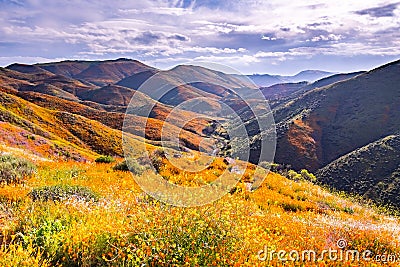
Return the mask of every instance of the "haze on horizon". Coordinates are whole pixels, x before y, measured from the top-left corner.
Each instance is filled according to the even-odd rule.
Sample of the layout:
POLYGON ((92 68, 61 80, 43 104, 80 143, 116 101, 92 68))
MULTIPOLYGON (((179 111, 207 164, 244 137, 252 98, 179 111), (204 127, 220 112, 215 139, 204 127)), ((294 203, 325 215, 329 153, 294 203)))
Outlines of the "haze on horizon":
POLYGON ((65 60, 99 60, 123 57, 136 59, 153 66, 165 69, 177 64, 187 63, 193 60, 215 62, 233 67, 245 74, 264 73, 290 75, 306 69, 317 69, 334 72, 348 72, 360 70, 366 70, 399 58, 400 52, 400 2, 387 0, 346 1, 318 0, 295 2, 288 0, 272 0, 268 1, 248 0, 220 1, 204 0, 158 0, 126 1, 120 0, 108 1, 0 0, 0 66, 5 66, 15 62, 22 63, 33 63, 65 60))

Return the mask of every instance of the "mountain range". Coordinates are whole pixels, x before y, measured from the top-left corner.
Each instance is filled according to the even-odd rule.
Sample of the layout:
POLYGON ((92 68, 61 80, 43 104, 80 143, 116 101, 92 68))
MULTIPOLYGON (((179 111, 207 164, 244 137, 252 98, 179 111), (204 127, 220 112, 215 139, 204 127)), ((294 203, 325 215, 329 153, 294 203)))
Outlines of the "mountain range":
POLYGON ((267 87, 276 84, 288 83, 309 82, 311 83, 324 78, 334 75, 335 73, 317 70, 304 70, 292 76, 277 75, 263 74, 257 74, 247 75, 255 84, 261 87, 267 87))
POLYGON ((249 160, 255 163, 259 160, 256 153, 260 138, 268 133, 262 131, 253 113, 238 95, 245 96, 246 101, 257 104, 256 92, 261 92, 270 102, 271 110, 259 110, 267 116, 274 115, 277 141, 275 162, 284 165, 289 165, 296 170, 307 169, 316 173, 319 182, 337 189, 359 194, 385 204, 400 205, 397 193, 400 189, 399 170, 400 162, 398 146, 400 118, 400 62, 396 61, 367 72, 336 74, 318 71, 304 71, 292 77, 283 76, 255 75, 249 76, 259 87, 237 75, 231 75, 202 67, 187 65, 163 71, 134 60, 126 59, 103 61, 67 61, 29 65, 16 63, 0 70, 0 141, 3 146, 26 149, 38 156, 87 161, 99 154, 123 156, 122 132, 125 115, 135 122, 127 133, 132 143, 145 141, 148 146, 161 146, 161 130, 164 126, 163 137, 172 142, 178 136, 180 144, 170 148, 210 151, 217 145, 220 155, 228 155, 237 148, 232 143, 226 129, 238 126, 222 109, 227 104, 245 123, 245 127, 252 140, 253 153, 249 160), (165 94, 163 90, 136 91, 151 77, 156 77, 158 83, 172 89, 165 94), (202 99, 189 107, 183 104, 194 99, 202 99), (182 77, 191 77, 189 83, 182 77))

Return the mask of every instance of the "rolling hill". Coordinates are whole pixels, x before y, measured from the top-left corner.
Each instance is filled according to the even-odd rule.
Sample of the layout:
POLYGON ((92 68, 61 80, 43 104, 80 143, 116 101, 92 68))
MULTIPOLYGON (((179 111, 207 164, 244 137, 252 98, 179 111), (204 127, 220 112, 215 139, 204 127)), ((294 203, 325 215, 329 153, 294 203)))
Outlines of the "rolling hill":
POLYGON ((38 64, 34 67, 39 67, 50 72, 93 84, 97 86, 104 86, 109 84, 113 84, 128 76, 145 71, 154 69, 136 60, 120 58, 121 59, 102 61, 67 61, 52 63, 38 64))
POLYGON ((322 182, 341 190, 357 193, 381 202, 399 205, 399 200, 393 197, 385 196, 381 193, 396 190, 394 173, 396 173, 387 160, 398 166, 398 160, 389 148, 386 154, 380 152, 376 143, 381 144, 381 139, 398 133, 400 122, 400 75, 400 61, 396 61, 367 72, 355 75, 351 78, 313 89, 274 108, 274 116, 277 124, 278 140, 275 160, 280 163, 289 164, 296 170, 304 168, 318 173, 322 182), (374 162, 378 167, 374 168, 368 165, 374 162), (365 184, 362 189, 356 187, 360 183, 365 184), (371 187, 365 191, 365 186, 371 187))
POLYGON ((251 81, 242 77, 227 74, 217 71, 198 66, 189 66, 179 66, 167 71, 148 71, 136 74, 121 80, 116 84, 136 90, 139 89, 152 98, 162 103, 169 105, 176 106, 184 102, 192 99, 199 98, 204 106, 200 111, 210 110, 215 116, 222 107, 216 102, 223 101, 223 97, 234 94, 235 90, 248 89, 257 89, 251 81), (141 86, 147 81, 147 86, 141 86), (151 76, 153 78, 148 81, 151 76))
POLYGON ((110 79, 119 76, 121 70, 130 69, 123 75, 128 75, 140 70, 143 65, 135 61, 121 59, 116 61, 96 62, 60 62, 37 65, 12 64, 7 68, 1 69, 0 76, 0 84, 3 98, 2 105, 3 109, 2 120, 16 127, 20 127, 34 135, 39 133, 46 138, 47 134, 53 134, 56 139, 67 144, 71 143, 85 150, 93 151, 97 153, 123 156, 121 138, 124 119, 134 121, 134 125, 126 129, 136 139, 144 138, 149 144, 160 145, 161 137, 161 129, 164 129, 163 138, 167 141, 174 139, 178 135, 182 146, 192 149, 210 151, 213 143, 207 131, 213 123, 212 118, 199 117, 197 113, 177 109, 171 114, 172 107, 158 102, 146 95, 129 88, 111 84, 101 87, 93 84, 94 77, 85 76, 85 80, 73 78, 93 65, 108 69, 107 74, 102 74, 104 78, 110 79), (27 113, 21 114, 22 106, 32 107, 31 119, 27 113), (135 96, 127 116, 125 113, 133 95, 135 96), (151 108, 149 114, 143 114, 142 110, 151 108), (185 118, 195 118, 189 120, 185 118))
POLYGON ((16 96, 0 92, 0 119, 3 123, 1 127, 15 129, 9 132, 7 138, 15 139, 19 139, 21 134, 26 138, 25 142, 19 143, 8 142, 9 146, 13 144, 17 147, 29 146, 29 139, 45 141, 32 142, 40 147, 43 143, 47 143, 51 148, 49 151, 37 150, 33 146, 32 150, 38 153, 39 156, 46 156, 53 151, 59 151, 51 156, 56 158, 60 156, 67 158, 71 155, 71 159, 78 158, 85 160, 90 160, 97 153, 120 155, 124 154, 120 142, 121 138, 121 134, 116 130, 106 127, 99 122, 91 120, 81 116, 58 110, 54 111, 43 108, 16 96))

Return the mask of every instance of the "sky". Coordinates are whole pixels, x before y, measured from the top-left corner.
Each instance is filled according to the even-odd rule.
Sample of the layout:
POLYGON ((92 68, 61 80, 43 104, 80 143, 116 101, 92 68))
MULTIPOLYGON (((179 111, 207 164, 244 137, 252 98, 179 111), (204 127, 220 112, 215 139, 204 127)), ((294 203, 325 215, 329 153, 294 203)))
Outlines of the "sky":
POLYGON ((316 69, 337 72, 348 72, 369 69, 400 58, 400 2, 387 0, 310 0, 304 1, 282 0, 202 0, 86 0, 0 0, 0 66, 6 66, 15 62, 28 64, 73 59, 96 60, 101 59, 132 58, 165 70, 175 65, 195 61, 215 62, 229 66, 244 74, 261 73, 292 75, 304 69, 316 69))

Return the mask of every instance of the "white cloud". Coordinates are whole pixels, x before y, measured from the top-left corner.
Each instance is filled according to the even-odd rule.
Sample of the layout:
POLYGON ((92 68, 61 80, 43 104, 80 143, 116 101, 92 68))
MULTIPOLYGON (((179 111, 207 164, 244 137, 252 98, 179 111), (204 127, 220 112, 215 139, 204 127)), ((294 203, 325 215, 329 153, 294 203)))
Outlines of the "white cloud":
POLYGON ((320 0, 301 1, 283 0, 259 1, 255 0, 207 1, 208 5, 201 1, 184 1, 152 0, 130 1, 119 0, 109 1, 84 1, 28 0, 20 3, 23 7, 0 1, 0 54, 3 58, 14 56, 26 47, 30 47, 25 54, 33 58, 39 57, 47 58, 45 48, 51 51, 55 57, 131 55, 148 61, 161 62, 175 61, 169 57, 180 58, 200 58, 226 62, 240 62, 246 65, 269 60, 274 63, 301 58, 309 58, 315 55, 334 55, 341 56, 364 55, 398 55, 400 39, 400 8, 393 10, 393 16, 378 17, 357 14, 358 11, 396 3, 390 0, 372 0, 354 1, 320 0))
POLYGON ((56 61, 60 61, 67 60, 67 58, 49 58, 39 57, 19 56, 6 57, 8 56, 4 57, 0 57, 0 66, 7 66, 14 63, 19 62, 23 62, 26 64, 44 63, 49 62, 56 61))
POLYGON ((186 8, 166 7, 160 7, 156 8, 139 9, 135 9, 123 10, 125 9, 118 10, 123 14, 155 14, 164 15, 181 16, 191 14, 193 13, 191 9, 192 8, 186 8))

